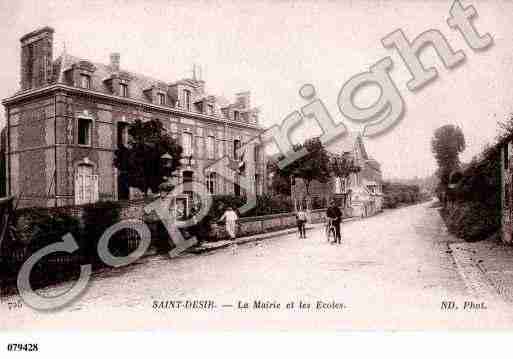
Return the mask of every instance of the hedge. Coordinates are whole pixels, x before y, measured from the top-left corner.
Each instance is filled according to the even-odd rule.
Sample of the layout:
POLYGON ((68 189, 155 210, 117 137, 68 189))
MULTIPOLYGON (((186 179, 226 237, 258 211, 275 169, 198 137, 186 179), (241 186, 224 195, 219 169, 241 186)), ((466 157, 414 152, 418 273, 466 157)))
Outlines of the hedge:
POLYGON ((455 188, 447 190, 447 200, 444 206, 440 211, 450 233, 467 241, 473 241, 487 238, 499 230, 501 225, 500 170, 500 155, 497 147, 489 147, 484 150, 479 159, 474 159, 464 170, 455 188))

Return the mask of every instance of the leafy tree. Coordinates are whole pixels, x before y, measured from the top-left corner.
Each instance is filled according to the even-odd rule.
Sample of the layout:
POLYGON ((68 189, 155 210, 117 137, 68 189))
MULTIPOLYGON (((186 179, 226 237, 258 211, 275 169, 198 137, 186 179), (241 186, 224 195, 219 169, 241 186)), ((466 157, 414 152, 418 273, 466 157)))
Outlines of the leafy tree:
POLYGON ((271 194, 278 194, 286 196, 291 196, 291 180, 289 175, 285 175, 280 170, 276 161, 271 158, 267 163, 267 173, 272 174, 271 187, 271 194))
POLYGON ((437 173, 440 180, 437 191, 441 197, 444 202, 448 186, 451 173, 460 168, 459 154, 465 149, 465 141, 463 133, 458 126, 450 125, 445 125, 435 130, 434 135, 431 142, 432 152, 433 153, 438 165, 437 173))
POLYGON ((127 146, 122 145, 115 152, 114 165, 120 172, 124 173, 129 186, 137 188, 147 195, 150 188, 154 193, 158 191, 159 185, 165 181, 163 176, 170 176, 165 172, 161 158, 165 153, 169 153, 173 159, 171 164, 174 171, 180 167, 180 160, 182 153, 182 147, 164 130, 161 122, 155 119, 145 122, 138 119, 128 127, 129 140, 127 146))
POLYGON ((293 146, 294 151, 301 151, 304 147, 307 151, 307 154, 295 161, 280 171, 284 177, 293 176, 297 178, 301 178, 305 184, 307 196, 310 197, 310 185, 313 180, 316 180, 322 183, 327 183, 330 178, 330 156, 318 138, 313 138, 308 140, 303 144, 298 144, 293 146))
POLYGON ((347 179, 350 175, 350 174, 359 172, 362 169, 358 166, 356 166, 355 162, 350 153, 348 152, 341 155, 334 155, 331 157, 330 164, 331 170, 334 175, 342 179, 347 179))

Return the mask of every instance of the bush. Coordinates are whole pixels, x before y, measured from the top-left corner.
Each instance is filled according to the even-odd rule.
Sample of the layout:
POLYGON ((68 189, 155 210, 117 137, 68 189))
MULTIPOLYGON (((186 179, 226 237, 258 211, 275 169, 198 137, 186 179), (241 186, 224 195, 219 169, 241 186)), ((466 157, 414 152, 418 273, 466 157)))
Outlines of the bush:
POLYGON ((445 207, 441 209, 441 214, 445 221, 449 232, 467 241, 485 239, 500 229, 501 211, 501 200, 500 157, 499 146, 486 148, 480 156, 472 161, 462 172, 456 187, 446 191, 446 197, 445 207))
POLYGON ((77 240, 80 236, 80 224, 78 220, 62 211, 56 210, 51 211, 45 208, 31 208, 17 211, 16 215, 19 219, 17 225, 17 236, 22 245, 26 247, 32 253, 48 245, 61 241, 64 234, 71 233, 77 240))
MULTIPOLYGON (((84 206, 82 239, 80 245, 81 248, 88 257, 92 260, 97 260, 97 244, 103 233, 111 226, 120 221, 120 206, 119 202, 106 201, 88 204, 84 206)), ((121 233, 117 233, 114 237, 118 237, 112 239, 110 243, 111 247, 118 247, 119 250, 124 249, 119 247, 123 245, 120 243, 121 233)), ((117 250, 110 248, 114 254, 117 250)))
MULTIPOLYGON (((192 235, 196 235, 199 241, 207 239, 210 231, 210 226, 218 220, 222 215, 227 207, 232 207, 235 211, 246 203, 246 199, 243 197, 231 195, 217 195, 213 196, 213 203, 207 215, 196 225, 189 229, 192 235)), ((256 206, 247 212, 242 214, 238 213, 240 217, 246 217, 266 215, 290 212, 293 210, 292 202, 290 197, 281 195, 265 195, 256 197, 256 206)))
MULTIPOLYGON (((2 244, 2 257, 0 262, 5 264, 0 275, 6 287, 14 288, 19 271, 26 259, 39 250, 55 243, 61 242, 64 235, 71 233, 78 243, 80 236, 80 224, 77 219, 58 209, 36 208, 18 210, 16 213, 17 221, 16 235, 11 240, 2 244)), ((35 265, 30 277, 31 285, 38 287, 53 282, 57 279, 75 278, 80 267, 76 265, 72 266, 55 262, 55 258, 62 258, 68 263, 78 263, 82 259, 78 251, 71 254, 56 252, 46 256, 35 265)))
POLYGON ((293 211, 292 201, 290 197, 281 195, 273 195, 265 194, 267 195, 257 196, 257 202, 255 208, 248 212, 243 215, 243 217, 252 216, 258 216, 285 213, 293 211))
MULTIPOLYGON (((261 196, 257 196, 255 207, 245 213, 238 215, 241 217, 246 217, 266 215, 290 212, 293 210, 292 202, 290 197, 281 195, 276 195, 272 196, 267 194, 261 196)), ((235 211, 246 203, 246 198, 232 195, 217 195, 213 197, 213 204, 209 212, 209 216, 213 219, 218 219, 227 207, 232 207, 235 211)))
POLYGON ((500 228, 500 213, 496 210, 480 202, 470 201, 472 202, 450 202, 445 207, 440 210, 442 216, 447 226, 448 231, 452 234, 467 241, 475 241, 485 239, 495 232, 500 228))

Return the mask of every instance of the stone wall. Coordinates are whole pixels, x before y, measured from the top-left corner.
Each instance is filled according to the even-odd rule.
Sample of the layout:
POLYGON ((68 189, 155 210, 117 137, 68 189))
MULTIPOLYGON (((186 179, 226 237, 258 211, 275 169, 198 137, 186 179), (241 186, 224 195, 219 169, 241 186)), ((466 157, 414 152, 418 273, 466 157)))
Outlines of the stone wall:
MULTIPOLYGON (((242 217, 239 222, 238 236, 245 236, 275 231, 288 228, 292 228, 296 226, 296 219, 294 213, 284 213, 280 214, 250 217, 242 217)), ((142 219, 144 214, 144 207, 153 201, 150 199, 133 200, 116 202, 120 205, 119 220, 134 219, 142 219)), ((85 212, 84 206, 67 206, 69 207, 49 208, 42 208, 37 210, 46 211, 49 213, 65 213, 78 219, 83 225, 83 220, 85 212)), ((224 230, 224 226, 220 226, 216 224, 212 224, 208 240, 216 240, 225 238, 227 236, 224 230)), ((309 223, 319 223, 324 221, 325 209, 312 210, 309 215, 309 223)), ((17 218, 18 225, 22 225, 27 220, 24 215, 25 211, 22 210, 17 218)))

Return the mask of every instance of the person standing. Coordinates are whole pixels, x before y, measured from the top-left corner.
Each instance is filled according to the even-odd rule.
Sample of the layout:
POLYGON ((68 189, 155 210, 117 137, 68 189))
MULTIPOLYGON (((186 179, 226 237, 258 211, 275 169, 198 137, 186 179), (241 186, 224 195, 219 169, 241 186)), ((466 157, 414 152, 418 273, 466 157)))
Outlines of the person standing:
POLYGON ((224 213, 220 219, 219 221, 224 221, 225 223, 226 230, 232 240, 236 239, 236 232, 238 216, 235 211, 231 207, 227 207, 224 213))
POLYGON ((341 244, 341 235, 340 226, 342 218, 342 213, 338 206, 336 206, 336 204, 335 200, 332 200, 329 207, 328 208, 326 214, 328 218, 332 220, 333 225, 335 228, 335 243, 341 244))
POLYGON ((306 211, 303 210, 301 206, 300 206, 296 214, 296 217, 299 234, 299 238, 306 238, 306 229, 307 215, 306 211))

